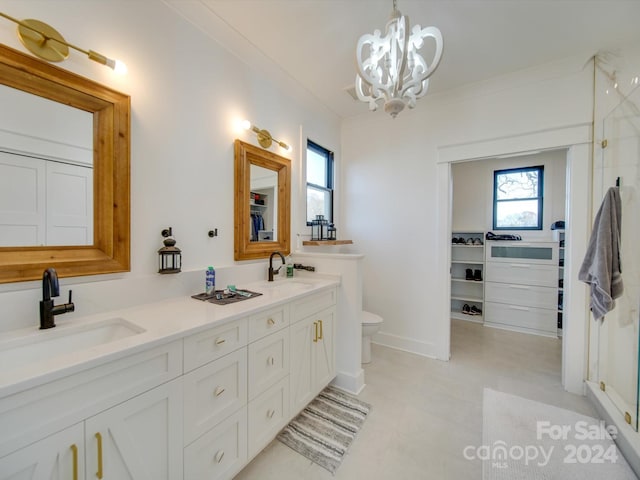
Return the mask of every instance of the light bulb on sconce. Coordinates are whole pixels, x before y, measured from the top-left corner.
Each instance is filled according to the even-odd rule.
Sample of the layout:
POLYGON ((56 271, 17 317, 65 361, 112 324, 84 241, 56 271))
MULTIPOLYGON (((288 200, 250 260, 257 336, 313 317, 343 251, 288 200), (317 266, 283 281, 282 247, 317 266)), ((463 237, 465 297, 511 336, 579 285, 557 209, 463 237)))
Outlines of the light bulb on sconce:
POLYGON ((264 149, 270 148, 273 142, 277 143, 280 147, 287 151, 291 151, 292 147, 286 143, 273 138, 269 131, 260 128, 254 125, 252 125, 250 121, 245 119, 240 122, 241 127, 246 130, 252 130, 257 136, 258 142, 264 149))

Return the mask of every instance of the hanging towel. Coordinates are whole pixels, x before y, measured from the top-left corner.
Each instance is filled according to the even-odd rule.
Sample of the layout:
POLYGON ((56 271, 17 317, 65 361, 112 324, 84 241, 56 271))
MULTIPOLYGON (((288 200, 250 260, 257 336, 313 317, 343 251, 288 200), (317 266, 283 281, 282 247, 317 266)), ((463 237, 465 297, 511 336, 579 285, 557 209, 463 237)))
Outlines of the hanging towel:
POLYGON ((620 256, 621 220, 621 201, 618 187, 611 187, 607 192, 600 208, 596 215, 586 254, 578 276, 580 280, 590 285, 590 306, 594 317, 597 321, 614 308, 616 298, 620 297, 623 291, 620 256))

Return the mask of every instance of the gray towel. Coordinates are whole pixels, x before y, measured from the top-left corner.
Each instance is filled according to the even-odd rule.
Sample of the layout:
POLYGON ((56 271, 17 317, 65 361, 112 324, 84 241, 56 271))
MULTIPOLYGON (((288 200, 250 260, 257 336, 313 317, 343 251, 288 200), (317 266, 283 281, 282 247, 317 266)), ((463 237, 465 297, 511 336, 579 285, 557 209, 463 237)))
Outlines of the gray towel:
POLYGON ((580 280, 590 285, 591 293, 590 306, 594 317, 597 321, 614 308, 616 298, 620 297, 623 291, 620 256, 621 220, 621 201, 618 187, 611 187, 607 192, 595 219, 594 224, 586 254, 578 276, 580 280))

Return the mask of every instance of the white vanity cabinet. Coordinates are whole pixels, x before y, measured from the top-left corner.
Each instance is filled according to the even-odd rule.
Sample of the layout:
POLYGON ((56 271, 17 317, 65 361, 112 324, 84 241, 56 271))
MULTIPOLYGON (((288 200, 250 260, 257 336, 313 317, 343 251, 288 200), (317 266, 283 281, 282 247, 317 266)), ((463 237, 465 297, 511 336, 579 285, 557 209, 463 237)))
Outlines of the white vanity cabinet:
POLYGON ((0 480, 81 479, 99 478, 117 480, 182 479, 182 379, 178 378, 148 389, 149 379, 160 381, 179 376, 181 368, 181 343, 177 342, 119 360, 4 398, 0 402, 0 434, 3 451, 11 448, 8 438, 13 437, 14 445, 27 445, 0 458, 0 480), (43 432, 57 432, 45 437, 43 432))
POLYGON ((304 408, 335 376, 335 290, 322 292, 292 304, 291 349, 291 411, 295 414, 304 408))

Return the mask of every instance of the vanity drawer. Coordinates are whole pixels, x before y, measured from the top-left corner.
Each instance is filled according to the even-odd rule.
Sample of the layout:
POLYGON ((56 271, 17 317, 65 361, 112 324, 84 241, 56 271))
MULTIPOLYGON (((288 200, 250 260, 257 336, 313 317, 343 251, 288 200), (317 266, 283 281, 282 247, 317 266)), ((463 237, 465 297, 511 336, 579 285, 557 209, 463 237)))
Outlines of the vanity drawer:
POLYGON ((185 338, 184 341, 184 371, 187 372, 207 363, 223 356, 239 348, 246 346, 247 342, 247 318, 228 323, 185 338))
POLYGON ((555 310, 521 306, 490 302, 486 302, 484 314, 485 324, 505 328, 510 328, 531 333, 536 333, 544 335, 557 336, 557 311, 555 310))
POLYGON ((227 480, 233 477, 245 465, 247 458, 247 413, 246 408, 242 408, 184 449, 184 480, 227 480))
POLYGON ((248 407, 248 422, 249 440, 248 451, 249 459, 261 451, 277 434, 289 421, 289 377, 285 377, 263 393, 250 403, 248 407))
POLYGON ((284 305, 274 309, 253 315, 249 318, 249 342, 252 342, 281 329, 289 325, 289 305, 284 305))
POLYGON ((185 444, 189 444, 203 433, 213 427, 227 416, 246 404, 247 394, 247 371, 246 348, 243 348, 193 371, 185 375, 183 384, 184 392, 184 434, 185 444))
POLYGON ((249 375, 248 382, 248 387, 249 399, 254 398, 276 382, 289 374, 289 328, 263 338, 249 345, 248 350, 249 375))
POLYGON ((485 285, 485 301, 512 304, 530 307, 535 307, 551 309, 557 309, 558 296, 558 292, 557 288, 517 284, 511 284, 488 282, 485 285))
POLYGON ((487 262, 485 266, 485 282, 496 282, 510 284, 532 285, 550 287, 557 287, 558 279, 558 266, 545 265, 523 262, 511 262, 505 263, 491 262, 487 262))
POLYGON ((334 288, 329 290, 323 291, 293 302, 291 305, 291 323, 299 321, 324 309, 336 304, 336 289, 334 288))

